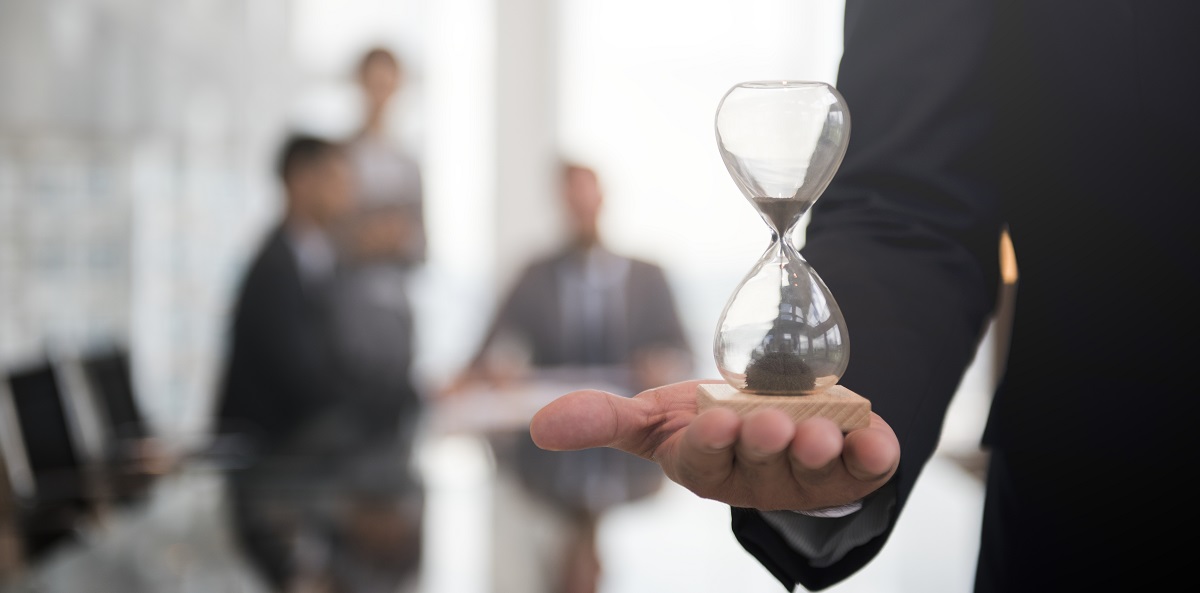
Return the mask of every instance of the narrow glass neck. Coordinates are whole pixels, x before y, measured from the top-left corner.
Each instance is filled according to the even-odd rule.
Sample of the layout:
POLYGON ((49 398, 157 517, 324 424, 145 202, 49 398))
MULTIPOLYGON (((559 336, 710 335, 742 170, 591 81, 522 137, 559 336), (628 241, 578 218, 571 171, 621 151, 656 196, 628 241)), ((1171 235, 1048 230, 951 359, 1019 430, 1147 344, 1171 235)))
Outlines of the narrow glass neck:
POLYGON ((770 262, 780 266, 799 265, 809 269, 808 263, 791 242, 790 240, 781 239, 780 235, 772 230, 771 237, 771 242, 760 258, 758 265, 763 265, 770 262))
POLYGON ((810 201, 786 198, 754 197, 750 200, 764 220, 775 234, 785 236, 798 222, 803 214, 811 205, 810 201))

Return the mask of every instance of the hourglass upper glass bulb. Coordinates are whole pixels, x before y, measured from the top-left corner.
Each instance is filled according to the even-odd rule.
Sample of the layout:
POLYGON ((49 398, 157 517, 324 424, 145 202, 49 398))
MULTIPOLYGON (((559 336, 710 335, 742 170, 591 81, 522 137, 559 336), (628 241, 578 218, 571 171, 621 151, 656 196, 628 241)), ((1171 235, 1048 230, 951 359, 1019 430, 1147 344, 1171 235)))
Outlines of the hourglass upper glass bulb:
POLYGON ((726 166, 740 190, 756 207, 776 233, 785 233, 815 201, 829 184, 845 153, 849 132, 849 114, 841 95, 828 83, 813 81, 743 82, 729 90, 719 103, 715 125, 719 151, 726 166))

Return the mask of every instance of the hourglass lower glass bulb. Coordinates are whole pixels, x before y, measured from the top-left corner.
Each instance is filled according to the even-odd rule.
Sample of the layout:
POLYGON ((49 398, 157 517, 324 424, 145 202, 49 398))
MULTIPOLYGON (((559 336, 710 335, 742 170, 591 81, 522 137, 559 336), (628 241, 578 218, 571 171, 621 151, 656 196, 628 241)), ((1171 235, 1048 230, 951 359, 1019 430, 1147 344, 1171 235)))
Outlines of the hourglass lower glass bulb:
POLYGON ((849 114, 840 94, 827 83, 798 81, 741 83, 728 91, 717 108, 716 131, 719 151, 731 177, 771 230, 771 244, 731 296, 720 317, 714 343, 714 357, 725 384, 702 385, 697 397, 701 408, 720 404, 744 412, 764 406, 781 407, 797 420, 816 415, 834 418, 846 429, 864 426, 869 420, 870 402, 837 384, 848 363, 849 345, 845 319, 827 286, 789 241, 795 226, 828 185, 845 153, 849 131, 849 114))

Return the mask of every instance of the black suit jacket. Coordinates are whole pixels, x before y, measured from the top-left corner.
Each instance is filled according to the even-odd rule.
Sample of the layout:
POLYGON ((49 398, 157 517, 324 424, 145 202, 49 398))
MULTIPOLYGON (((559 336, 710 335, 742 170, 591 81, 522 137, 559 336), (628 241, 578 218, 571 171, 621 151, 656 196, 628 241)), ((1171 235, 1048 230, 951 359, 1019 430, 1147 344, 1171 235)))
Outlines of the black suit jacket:
POLYGON ((296 258, 281 226, 270 231, 243 279, 234 309, 228 354, 216 415, 225 430, 249 434, 264 455, 306 444, 296 442, 315 422, 337 416, 345 425, 353 425, 356 430, 344 432, 345 438, 364 439, 386 435, 396 427, 404 408, 415 404, 413 394, 387 390, 346 372, 331 338, 326 297, 329 291, 303 283, 296 258))
POLYGON ((832 290, 847 319, 852 354, 842 384, 864 395, 895 430, 903 447, 888 530, 829 567, 816 567, 794 552, 755 510, 733 509, 736 537, 790 590, 796 583, 815 591, 845 579, 879 553, 938 441, 944 414, 992 314, 998 285, 998 236, 1008 225, 1020 270, 1009 358, 983 437, 991 452, 977 591, 1099 590, 1187 577, 1182 549, 1163 540, 1195 517, 1194 504, 1170 497, 1188 490, 1182 480, 1197 459, 1188 426, 1194 411, 1197 309, 1200 298, 1200 245, 1188 207, 1200 197, 1195 181, 1200 133, 1200 3, 1177 1, 1062 2, 1045 0, 848 0, 839 84, 854 123, 848 153, 833 183, 816 204, 803 253, 832 290))

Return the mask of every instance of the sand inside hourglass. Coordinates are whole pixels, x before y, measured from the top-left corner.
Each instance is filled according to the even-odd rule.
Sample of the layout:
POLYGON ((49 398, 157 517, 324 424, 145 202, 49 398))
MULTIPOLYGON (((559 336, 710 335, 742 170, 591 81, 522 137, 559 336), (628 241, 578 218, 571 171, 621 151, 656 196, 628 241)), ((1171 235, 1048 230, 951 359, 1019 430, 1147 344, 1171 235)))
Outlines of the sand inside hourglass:
POLYGON ((790 228, 809 206, 808 202, 796 199, 767 197, 755 197, 751 199, 759 211, 769 220, 772 226, 779 234, 783 234, 790 228))
POLYGON ((812 369, 798 355, 787 352, 769 352, 755 359, 747 366, 745 382, 747 391, 758 393, 785 394, 804 394, 812 392, 816 384, 816 378, 812 369))

